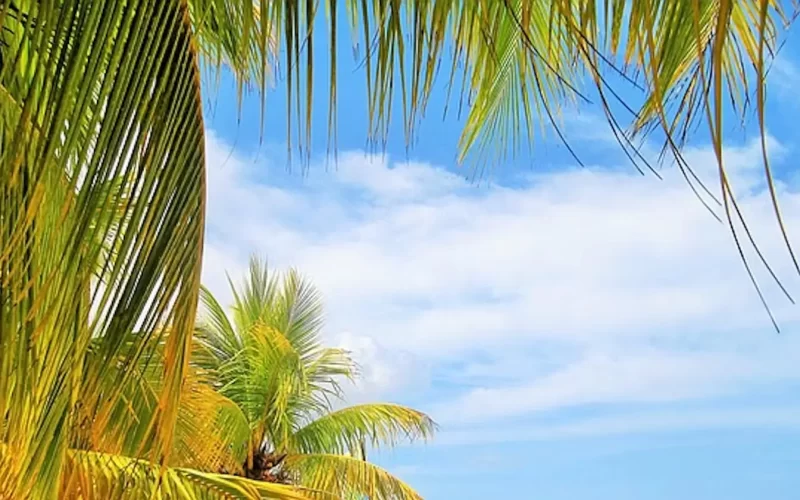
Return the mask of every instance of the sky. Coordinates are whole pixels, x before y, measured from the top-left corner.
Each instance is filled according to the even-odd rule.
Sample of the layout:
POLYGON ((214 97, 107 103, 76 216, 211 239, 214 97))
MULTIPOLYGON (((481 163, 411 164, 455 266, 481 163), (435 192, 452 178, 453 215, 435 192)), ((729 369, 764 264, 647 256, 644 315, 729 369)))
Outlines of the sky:
MULTIPOLYGON (((235 88, 226 74, 216 92, 206 92, 208 207, 203 282, 226 303, 231 299, 225 272, 240 280, 252 253, 266 258, 275 270, 295 267, 320 288, 326 306, 325 342, 349 349, 361 366, 361 379, 347 389, 348 402, 387 401, 411 405, 430 414, 440 426, 433 441, 402 446, 375 456, 377 463, 403 478, 429 500, 505 498, 590 499, 796 499, 800 493, 800 307, 791 304, 747 251, 781 333, 775 330, 746 274, 729 232, 704 209, 673 165, 642 177, 625 159, 595 104, 565 111, 563 128, 586 166, 579 166, 553 136, 536 141, 533 151, 508 160, 478 180, 455 161, 462 121, 454 113, 443 120, 444 82, 437 84, 413 148, 406 148, 399 117, 394 121, 385 153, 365 149, 367 127, 364 76, 354 63, 350 46, 340 49, 338 159, 326 160, 327 60, 318 59, 311 161, 307 169, 286 160, 285 94, 282 80, 269 94, 262 138, 257 96, 245 97, 239 113, 235 88)), ((800 144, 796 90, 800 84, 800 39, 791 33, 768 80, 768 151, 778 179, 782 211, 793 243, 800 249, 800 185, 794 166, 800 144)), ((780 237, 764 181, 756 122, 726 129, 726 162, 754 237, 790 294, 800 299, 800 281, 780 237)), ((700 132, 684 151, 688 162, 714 187, 716 163, 706 136, 700 132)), ((655 156, 655 144, 645 143, 642 154, 655 156)))

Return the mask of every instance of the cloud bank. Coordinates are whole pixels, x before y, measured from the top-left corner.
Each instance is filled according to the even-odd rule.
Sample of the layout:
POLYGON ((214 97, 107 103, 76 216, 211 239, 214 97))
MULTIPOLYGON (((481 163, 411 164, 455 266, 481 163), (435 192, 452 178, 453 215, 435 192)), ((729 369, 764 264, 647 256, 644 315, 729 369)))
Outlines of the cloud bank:
MULTIPOLYGON (((650 407, 730 398, 795 383, 800 343, 795 338, 799 310, 786 301, 758 265, 757 276, 785 333, 776 335, 749 282, 726 228, 707 213, 674 169, 664 171, 664 181, 642 176, 615 162, 522 177, 478 187, 453 170, 420 162, 406 162, 355 151, 339 155, 338 169, 313 168, 306 177, 280 175, 281 167, 255 161, 209 133, 207 139, 209 178, 208 232, 203 280, 216 294, 229 299, 225 270, 239 278, 251 252, 267 256, 274 267, 296 266, 319 286, 327 303, 329 341, 352 349, 363 368, 363 380, 351 393, 351 399, 395 399, 421 405, 453 432, 507 420, 523 422, 554 412, 594 405, 650 407)), ((763 183, 758 142, 727 147, 727 160, 749 222, 764 253, 790 290, 800 291, 800 283, 782 244, 763 183)), ((780 185, 782 210, 789 232, 800 224, 800 197, 791 185, 780 185)), ((687 150, 686 159, 714 186, 715 159, 709 148, 687 150)), ((647 416, 661 427, 681 427, 690 417, 647 416)), ((788 149, 771 139, 769 150, 775 164, 788 157, 788 149)), ((580 426, 601 433, 619 424, 604 422, 580 426)), ((730 419, 749 425, 759 421, 755 411, 730 419)), ((769 426, 778 410, 768 409, 760 422, 769 426)), ((708 423, 716 413, 710 412, 697 420, 708 423)), ((550 429, 557 435, 566 433, 562 426, 550 429)))

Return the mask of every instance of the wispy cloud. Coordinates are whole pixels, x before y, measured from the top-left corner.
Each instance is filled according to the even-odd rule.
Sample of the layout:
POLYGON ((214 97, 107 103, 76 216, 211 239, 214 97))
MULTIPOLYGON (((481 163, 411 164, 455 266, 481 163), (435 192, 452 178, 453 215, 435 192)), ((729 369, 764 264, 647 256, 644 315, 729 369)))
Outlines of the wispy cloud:
POLYGON ((781 52, 772 62, 768 76, 768 84, 773 84, 781 94, 787 95, 790 92, 796 91, 797 86, 800 81, 800 70, 792 58, 781 52))
POLYGON ((437 444, 450 446, 461 445, 490 444, 514 442, 542 441, 571 438, 601 437, 618 435, 713 429, 761 429, 773 431, 780 430, 800 430, 800 406, 779 406, 766 408, 746 408, 714 410, 666 411, 657 412, 634 412, 626 414, 587 418, 568 423, 521 425, 514 426, 475 428, 445 431, 437 437, 437 444))
POLYGON ((765 364, 763 355, 754 358, 752 352, 735 354, 727 353, 722 349, 711 352, 697 352, 646 348, 619 348, 613 353, 602 353, 593 348, 584 357, 557 370, 521 384, 481 387, 471 390, 463 395, 440 404, 436 413, 443 422, 455 425, 542 413, 551 410, 589 405, 646 403, 669 403, 736 394, 778 381, 786 381, 800 378, 792 360, 800 351, 793 345, 793 357, 782 356, 777 348, 772 351, 772 363, 765 364))

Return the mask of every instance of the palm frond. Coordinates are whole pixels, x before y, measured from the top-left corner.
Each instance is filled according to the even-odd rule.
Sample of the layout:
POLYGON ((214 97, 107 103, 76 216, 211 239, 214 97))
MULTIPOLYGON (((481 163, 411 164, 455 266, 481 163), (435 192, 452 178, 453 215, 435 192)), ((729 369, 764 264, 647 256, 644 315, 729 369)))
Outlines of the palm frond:
MULTIPOLYGON (((367 2, 347 0, 347 15, 356 43, 364 45, 361 55, 366 78, 370 138, 386 139, 396 92, 400 92, 407 140, 411 141, 419 119, 425 114, 434 83, 448 54, 452 60, 446 81, 453 90, 460 80, 462 103, 471 106, 460 148, 462 160, 471 150, 511 150, 530 137, 534 123, 553 125, 561 104, 585 99, 576 84, 586 72, 615 73, 642 90, 643 103, 633 123, 638 131, 661 123, 660 109, 675 102, 674 113, 663 129, 677 140, 698 115, 696 106, 704 100, 698 70, 704 66, 710 83, 717 72, 737 112, 745 113, 754 89, 763 85, 766 68, 761 59, 774 55, 780 40, 780 28, 794 20, 790 10, 798 5, 774 0, 723 0, 712 2, 657 0, 596 0, 528 2, 517 0, 431 1, 423 0, 367 2), (634 80, 643 78, 643 86, 634 80)), ((258 1, 265 25, 275 27, 274 44, 284 53, 289 111, 305 128, 298 128, 297 138, 310 137, 312 94, 307 88, 313 74, 314 56, 311 34, 320 9, 320 0, 306 0, 280 5, 264 0, 258 1)), ((327 24, 331 39, 324 52, 331 64, 330 105, 336 107, 337 2, 326 2, 327 24)))
MULTIPOLYGON (((786 30, 800 12, 800 3, 775 0, 634 0, 553 0, 538 2, 515 0, 434 0, 376 1, 346 0, 346 12, 366 77, 369 142, 385 144, 399 98, 407 145, 415 140, 420 119, 426 114, 434 83, 448 60, 447 92, 460 94, 457 110, 469 109, 459 144, 458 158, 482 170, 517 152, 521 145, 534 143, 536 125, 553 130, 578 163, 582 163, 561 126, 560 111, 565 105, 591 101, 578 85, 588 76, 614 136, 637 170, 655 170, 633 142, 656 132, 664 142, 663 153, 674 160, 692 190, 708 207, 721 206, 743 260, 740 232, 759 251, 733 193, 723 154, 723 121, 744 123, 754 109, 762 141, 764 172, 782 237, 799 273, 800 269, 782 218, 766 149, 766 128, 764 122, 766 74, 786 30), (697 126, 706 123, 717 157, 719 190, 705 185, 682 157, 681 147, 697 126)), ((296 136, 301 154, 307 159, 312 127, 314 56, 312 40, 321 1, 274 2, 260 0, 264 22, 283 34, 274 41, 286 67, 288 148, 296 136)), ((338 1, 325 1, 329 42, 324 50, 329 63, 329 144, 336 139, 338 1)), ((759 253, 763 265, 772 271, 759 253)))
POLYGON ((196 345, 199 349, 193 357, 198 362, 200 357, 206 360, 205 368, 210 369, 217 368, 219 364, 231 358, 243 348, 242 340, 228 318, 223 307, 206 287, 201 287, 200 296, 202 308, 195 335, 196 339, 196 345), (206 354, 200 351, 208 351, 206 354))
MULTIPOLYGON (((285 500, 301 500, 309 498, 313 493, 299 488, 254 481, 239 477, 208 473, 186 468, 160 468, 147 461, 123 456, 84 451, 69 450, 66 455, 65 466, 56 489, 60 499, 127 499, 150 498, 205 500, 236 498, 246 500, 264 499, 285 500)), ((4 466, 10 463, 7 445, 0 443, 0 497, 10 499, 14 482, 10 474, 11 468, 4 466)))
POLYGON ((323 415, 296 431, 292 437, 292 449, 305 453, 352 454, 359 450, 364 442, 376 448, 383 446, 393 446, 402 440, 413 441, 419 439, 429 439, 434 433, 436 426, 432 419, 423 413, 407 407, 393 404, 365 404, 345 408, 323 415))
POLYGON ((311 282, 304 278, 294 269, 290 269, 283 277, 280 287, 280 291, 275 304, 270 307, 272 324, 284 334, 302 359, 306 362, 319 351, 319 337, 323 322, 323 308, 320 295, 318 291, 311 282))
POLYGON ((102 383, 111 372, 124 379, 136 368, 135 358, 117 365, 119 348, 131 339, 143 345, 166 324, 173 330, 165 347, 164 383, 151 419, 134 423, 147 437, 140 452, 158 462, 167 461, 180 402, 180 386, 186 371, 199 285, 205 205, 205 183, 202 111, 195 49, 184 3, 177 1, 132 0, 123 2, 53 2, 2 0, 0 4, 2 122, 0 126, 0 300, 0 414, 5 423, 0 440, 9 446, 16 498, 53 498, 72 431, 79 424, 72 421, 79 393, 91 396, 80 404, 107 426, 111 436, 115 425, 132 426, 104 418, 122 396, 123 384, 102 383), (96 355, 104 361, 88 366, 83 361, 91 338, 97 338, 96 355), (117 207, 114 217, 103 215, 103 207, 117 207), (106 240, 114 221, 124 221, 113 229, 113 241, 106 240))
MULTIPOLYGON (((181 401, 176 422, 173 448, 168 465, 208 471, 224 470, 232 473, 239 472, 245 455, 250 432, 248 422, 238 405, 215 390, 208 373, 193 366, 184 375, 181 392, 181 401)), ((119 389, 122 395, 105 417, 111 422, 125 422, 129 425, 117 424, 110 429, 101 418, 99 423, 87 409, 81 408, 77 421, 82 422, 70 441, 71 448, 127 455, 135 454, 142 445, 142 440, 146 438, 145 429, 137 423, 150 421, 157 408, 159 395, 164 384, 165 362, 164 351, 168 336, 166 332, 160 338, 151 340, 156 346, 147 346, 151 354, 138 360, 137 369, 126 377, 124 388, 119 389)), ((119 359, 123 360, 129 357, 129 350, 140 348, 136 342, 128 342, 122 347, 119 359)), ((98 362, 97 357, 90 354, 86 360, 91 364, 98 362)), ((108 380, 116 381, 115 372, 108 380)), ((89 399, 85 394, 79 399, 89 399)))
POLYGON ((216 373, 220 393, 238 405, 246 417, 251 427, 257 434, 254 444, 259 447, 267 436, 272 440, 285 440, 291 428, 291 414, 289 406, 292 395, 303 390, 300 386, 302 380, 300 362, 292 347, 280 332, 262 323, 256 323, 244 335, 246 346, 220 366, 216 373))
POLYGON ((421 496, 409 486, 382 468, 358 458, 344 455, 328 454, 298 454, 287 456, 284 463, 286 467, 299 477, 299 483, 311 491, 320 492, 315 497, 325 498, 331 496, 338 498, 368 498, 376 500, 422 500, 421 496))
POLYGON ((357 365, 346 350, 336 348, 323 348, 315 356, 304 364, 304 372, 307 382, 311 399, 308 406, 310 412, 320 409, 325 412, 330 409, 333 400, 343 400, 343 391, 339 381, 343 379, 355 381, 358 374, 357 365))
POLYGON ((255 87, 263 95, 271 77, 273 68, 278 63, 275 59, 275 40, 274 25, 262 22, 269 18, 261 16, 259 3, 250 1, 232 0, 189 0, 188 4, 191 22, 200 53, 203 57, 204 63, 209 64, 218 78, 223 66, 229 68, 234 74, 238 86, 240 100, 245 89, 249 86, 255 87))
POLYGON ((267 316, 274 304, 279 291, 279 276, 272 273, 264 262, 254 256, 250 258, 248 274, 237 288, 231 280, 230 285, 234 300, 233 308, 233 323, 237 331, 246 332, 257 322, 267 322, 267 316))
MULTIPOLYGON (((469 112, 459 146, 461 162, 471 150, 477 152, 478 166, 493 162, 509 153, 515 153, 524 142, 532 146, 537 121, 543 133, 549 125, 561 136, 559 120, 561 105, 584 98, 576 88, 578 79, 575 52, 576 39, 564 35, 554 13, 554 3, 505 0, 473 6, 474 10, 460 19, 456 34, 457 51, 469 62, 472 72, 462 83, 468 94, 469 112)), ((451 74, 455 72, 459 58, 455 58, 451 74)))
POLYGON ((174 468, 160 468, 146 461, 133 459, 118 455, 108 455, 92 452, 72 451, 69 455, 60 488, 60 498, 68 499, 99 498, 131 499, 152 498, 199 500, 214 499, 249 499, 301 500, 309 497, 299 490, 286 486, 254 481, 238 477, 201 472, 192 469, 174 468))
POLYGON ((170 465, 205 471, 240 473, 247 454, 247 446, 250 435, 250 428, 246 417, 238 405, 215 390, 204 378, 190 372, 185 381, 176 428, 174 450, 170 459, 170 465))

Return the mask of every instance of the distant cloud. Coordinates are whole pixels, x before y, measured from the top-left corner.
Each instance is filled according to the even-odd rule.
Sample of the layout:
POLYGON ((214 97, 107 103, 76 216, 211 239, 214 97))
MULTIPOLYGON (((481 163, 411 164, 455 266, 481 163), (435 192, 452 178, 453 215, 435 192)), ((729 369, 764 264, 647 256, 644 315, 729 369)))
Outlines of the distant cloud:
POLYGON ((331 340, 334 344, 348 351, 353 359, 358 365, 358 376, 356 380, 343 383, 343 387, 348 396, 347 402, 353 404, 378 401, 386 397, 411 385, 417 390, 424 390, 429 382, 429 376, 424 367, 417 364, 412 356, 402 351, 387 349, 372 337, 367 335, 356 335, 346 332, 331 340))
POLYGON ((409 162, 391 164, 386 156, 356 152, 347 152, 339 156, 335 179, 340 183, 360 188, 381 202, 389 202, 399 200, 423 199, 447 194, 463 186, 464 182, 462 178, 441 168, 435 168, 428 164, 409 162))
MULTIPOLYGON (((786 383, 796 378, 791 360, 800 354, 800 340, 774 334, 745 274, 727 230, 705 211, 674 168, 664 173, 664 182, 597 159, 591 168, 530 175, 521 184, 477 187, 446 168, 354 152, 340 154, 338 169, 313 168, 307 177, 266 184, 266 166, 239 152, 230 155, 230 148, 211 131, 207 136, 209 171, 208 233, 203 281, 224 299, 230 298, 224 271, 239 277, 251 252, 267 255, 274 267, 296 266, 319 286, 326 298, 329 341, 351 348, 365 367, 359 398, 413 399, 452 425, 471 425, 594 403, 628 403, 642 405, 725 396, 767 383, 786 383)), ((762 249, 791 290, 798 292, 800 283, 782 247, 760 168, 760 144, 756 141, 726 147, 726 160, 750 224, 762 249)), ((757 265, 759 278, 782 325, 791 332, 799 321, 798 308, 788 306, 757 265)), ((714 190, 716 162, 710 148, 687 149, 686 157, 714 190)), ((800 226, 800 194, 779 183, 784 218, 790 231, 800 226)), ((787 156, 788 148, 770 137, 769 150, 775 163, 787 156)))
MULTIPOLYGON (((697 352, 688 351, 620 348, 616 353, 601 353, 594 350, 584 357, 552 373, 544 375, 524 384, 477 388, 451 401, 442 403, 435 412, 443 423, 461 424, 536 414, 550 410, 587 405, 646 403, 669 403, 735 394, 753 386, 800 378, 793 362, 780 355, 779 349, 774 350, 772 363, 764 364, 761 357, 752 360, 752 353, 729 354, 721 352, 697 352)), ((794 346, 795 355, 800 351, 794 346)))
POLYGON ((446 430, 437 437, 437 444, 446 446, 505 443, 608 436, 617 435, 654 433, 681 430, 730 429, 800 430, 800 406, 781 406, 764 408, 750 408, 649 412, 630 412, 626 414, 586 418, 564 423, 538 424, 483 428, 472 428, 460 430, 446 430))
POLYGON ((773 60, 767 76, 767 85, 766 90, 767 102, 772 104, 778 113, 782 112, 793 111, 797 110, 797 90, 800 85, 800 65, 795 57, 794 58, 785 48, 773 60))

